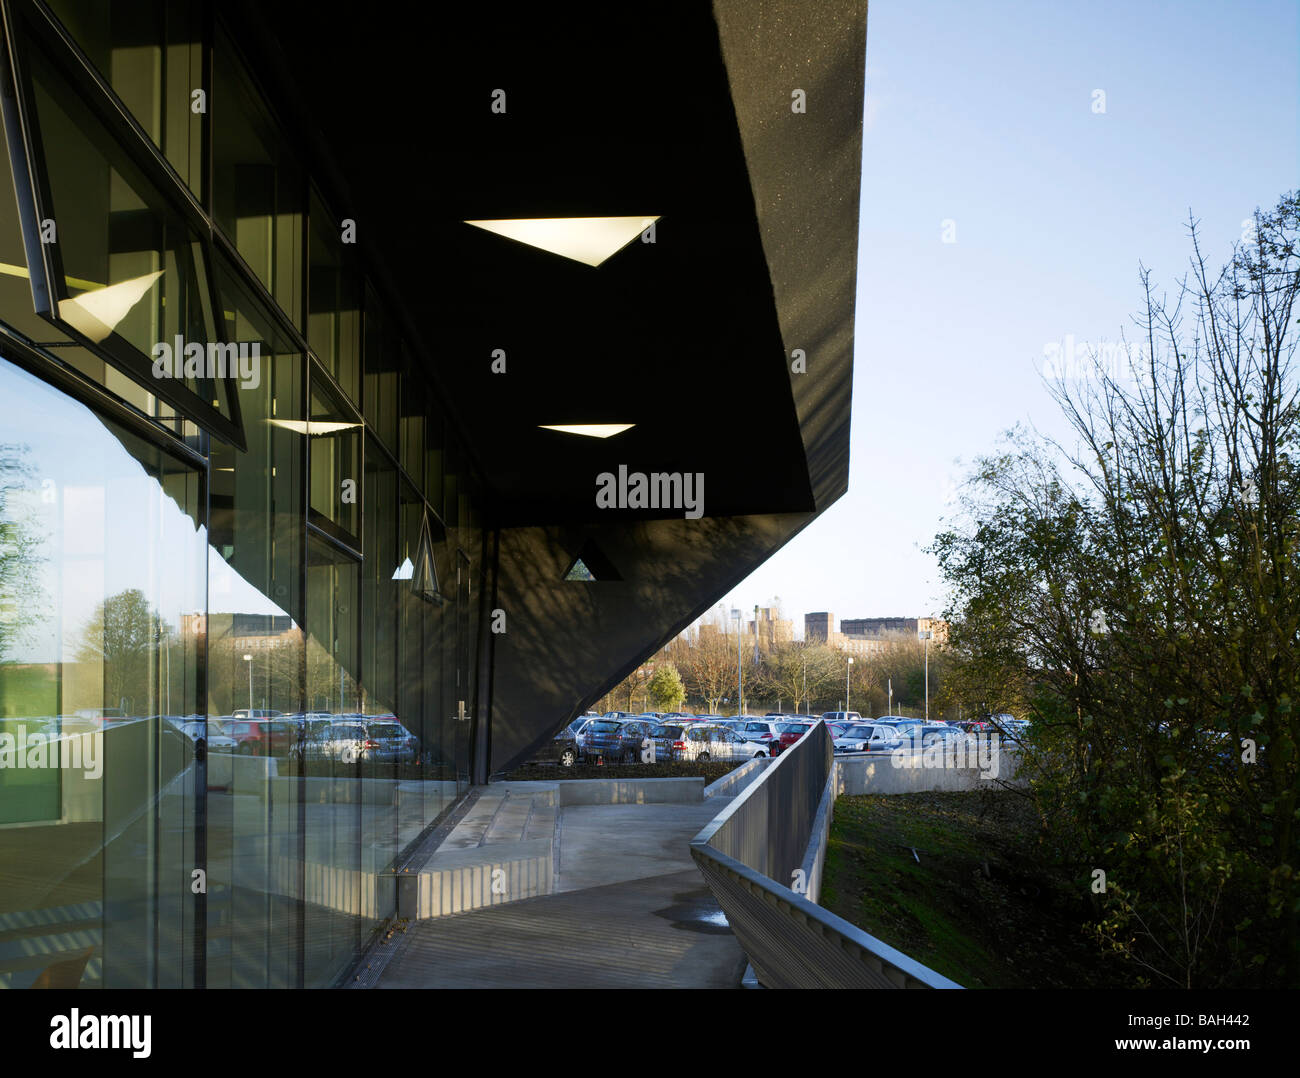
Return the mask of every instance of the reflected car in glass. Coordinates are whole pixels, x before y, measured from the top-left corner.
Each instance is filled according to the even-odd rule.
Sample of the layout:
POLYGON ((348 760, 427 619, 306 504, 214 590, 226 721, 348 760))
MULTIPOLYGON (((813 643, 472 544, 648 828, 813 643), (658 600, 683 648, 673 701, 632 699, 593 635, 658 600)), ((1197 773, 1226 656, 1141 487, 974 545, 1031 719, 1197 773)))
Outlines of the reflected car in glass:
POLYGON ((383 716, 366 724, 366 738, 362 747, 363 751, 362 758, 368 761, 381 762, 414 762, 418 755, 418 739, 392 716, 383 716))
POLYGON ((291 723, 280 720, 241 720, 237 719, 227 724, 225 733, 236 742, 235 751, 241 755, 270 756, 287 756, 296 739, 296 732, 291 723))

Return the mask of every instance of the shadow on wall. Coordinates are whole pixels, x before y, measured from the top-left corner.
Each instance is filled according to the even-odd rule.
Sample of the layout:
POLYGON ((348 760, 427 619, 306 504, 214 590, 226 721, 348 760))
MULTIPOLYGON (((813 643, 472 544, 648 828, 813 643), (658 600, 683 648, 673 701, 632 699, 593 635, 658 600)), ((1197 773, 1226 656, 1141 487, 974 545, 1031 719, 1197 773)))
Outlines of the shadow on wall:
POLYGON ((502 530, 497 607, 506 613, 506 632, 495 636, 491 771, 506 770, 535 750, 586 703, 595 700, 692 621, 813 519, 808 513, 764 516, 615 522, 588 528, 515 528, 502 530), (614 582, 565 581, 562 577, 588 536, 594 539, 624 579, 614 582))

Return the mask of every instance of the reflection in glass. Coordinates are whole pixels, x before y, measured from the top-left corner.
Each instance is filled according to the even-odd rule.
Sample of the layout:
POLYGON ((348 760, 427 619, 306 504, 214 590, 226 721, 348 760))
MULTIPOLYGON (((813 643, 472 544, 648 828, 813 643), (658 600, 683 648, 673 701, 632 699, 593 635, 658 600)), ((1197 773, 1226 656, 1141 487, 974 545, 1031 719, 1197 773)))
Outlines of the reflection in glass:
POLYGON ((0 395, 10 403, 0 455, 0 866, 0 987, 24 987, 41 979, 76 986, 156 987, 193 985, 195 909, 188 887, 194 860, 196 772, 195 739, 185 720, 201 717, 199 665, 207 538, 202 524, 200 475, 1 360, 0 395))
POLYGON ((213 110, 214 202, 215 220, 294 325, 302 326, 303 207, 306 181, 300 166, 288 151, 286 136, 269 114, 228 37, 220 31, 214 53, 215 81, 213 110))
POLYGON ((202 134, 203 113, 192 109, 192 90, 202 87, 202 4, 195 0, 48 0, 56 16, 129 111, 195 194, 201 194, 202 134))
POLYGON ((326 988, 345 966, 362 939, 362 839, 359 801, 328 796, 339 780, 355 773, 355 765, 344 761, 344 744, 332 738, 335 723, 362 710, 359 680, 360 563, 315 537, 309 541, 307 568, 307 711, 302 724, 297 750, 298 770, 306 775, 304 870, 304 915, 305 923, 304 986, 326 988))
MULTIPOLYGON (((172 379, 229 418, 226 377, 238 377, 238 370, 222 372, 208 362, 209 344, 218 340, 210 298, 206 257, 198 237, 139 170, 38 47, 28 55, 52 206, 43 208, 57 223, 57 246, 66 297, 58 302, 57 316, 66 325, 132 363, 135 375, 151 386, 161 377, 172 379), (184 366, 184 347, 196 344, 203 362, 184 366)), ((103 381, 103 368, 84 372, 103 381)))
POLYGON ((354 419, 332 400, 323 380, 314 380, 310 397, 311 412, 306 431, 309 436, 310 456, 310 511, 313 524, 328 529, 337 528, 344 540, 359 546, 359 514, 362 493, 360 467, 362 423, 354 419))
POLYGON ((354 245, 342 243, 341 222, 328 214, 319 197, 313 192, 311 204, 311 228, 309 282, 310 309, 308 321, 308 336, 310 348, 354 404, 360 400, 360 357, 361 297, 360 276, 353 264, 354 245))
POLYGON ((239 400, 248 441, 246 453, 214 442, 211 455, 211 545, 208 623, 210 710, 233 739, 224 790, 209 794, 209 926, 215 924, 228 943, 209 957, 208 986, 294 987, 299 982, 302 876, 301 829, 295 789, 277 777, 297 733, 293 717, 303 711, 305 689, 303 681, 302 576, 305 541, 303 463, 306 436, 272 421, 304 421, 303 358, 222 262, 217 273, 227 334, 242 345, 257 346, 259 377, 255 385, 238 382, 239 400))

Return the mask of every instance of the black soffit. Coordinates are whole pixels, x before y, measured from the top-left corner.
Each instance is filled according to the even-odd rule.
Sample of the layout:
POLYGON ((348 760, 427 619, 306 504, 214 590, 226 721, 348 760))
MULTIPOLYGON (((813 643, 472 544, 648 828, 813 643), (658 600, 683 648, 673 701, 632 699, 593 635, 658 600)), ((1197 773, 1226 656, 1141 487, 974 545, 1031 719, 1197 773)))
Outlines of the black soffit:
POLYGON ((603 472, 703 473, 706 516, 813 511, 814 505, 785 354, 717 30, 708 4, 621 5, 586 19, 569 5, 512 18, 495 5, 470 6, 452 15, 444 6, 381 7, 341 28, 318 18, 319 7, 277 2, 250 16, 271 27, 278 78, 295 84, 308 129, 318 129, 353 203, 335 210, 357 219, 363 244, 372 244, 410 324, 426 331, 416 347, 448 400, 489 483, 499 523, 517 525, 685 515, 674 509, 597 509, 597 476, 603 472), (468 225, 470 219, 659 215, 653 244, 635 241, 596 269, 468 225), (539 429, 541 424, 634 423, 634 428, 605 440, 539 429), (506 374, 491 371, 494 349, 505 350, 506 374), (493 90, 505 90, 505 114, 492 112, 493 90))

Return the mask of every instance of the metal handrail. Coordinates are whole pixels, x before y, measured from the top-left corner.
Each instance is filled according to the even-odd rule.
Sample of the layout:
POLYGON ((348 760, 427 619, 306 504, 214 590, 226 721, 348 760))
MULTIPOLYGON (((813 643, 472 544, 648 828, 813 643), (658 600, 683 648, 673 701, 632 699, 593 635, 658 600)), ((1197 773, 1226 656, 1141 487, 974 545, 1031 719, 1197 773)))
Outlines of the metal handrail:
POLYGON ((692 839, 689 850, 751 962, 760 983, 767 987, 958 988, 962 987, 823 908, 782 880, 807 887, 811 866, 819 866, 820 824, 834 798, 833 751, 829 730, 820 721, 795 744, 781 753, 752 783, 692 839))

